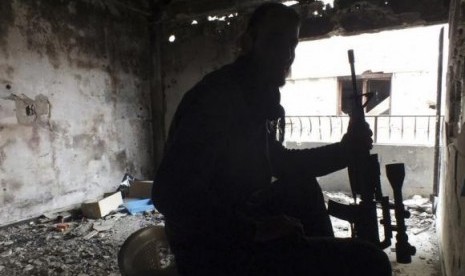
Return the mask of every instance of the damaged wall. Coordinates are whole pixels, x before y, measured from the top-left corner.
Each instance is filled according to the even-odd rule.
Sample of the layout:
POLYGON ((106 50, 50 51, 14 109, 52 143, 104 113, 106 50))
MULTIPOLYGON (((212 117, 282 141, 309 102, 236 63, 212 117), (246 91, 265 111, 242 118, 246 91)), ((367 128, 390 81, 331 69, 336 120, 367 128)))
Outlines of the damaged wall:
POLYGON ((465 20, 465 0, 452 0, 450 6, 450 28, 449 37, 450 41, 448 74, 447 85, 447 108, 446 112, 447 148, 444 169, 445 167, 445 177, 440 189, 438 217, 439 225, 438 230, 444 275, 450 276, 457 275, 465 275, 465 245, 463 242, 465 239, 465 116, 465 20))
POLYGON ((124 173, 128 172, 139 178, 152 177, 150 89, 150 45, 148 25, 143 15, 109 4, 118 2, 92 0, 66 1, 44 0, 5 0, 0 2, 0 97, 0 207, 0 225, 39 215, 43 212, 80 203, 116 189, 124 173))
POLYGON ((168 129, 175 111, 183 95, 204 76, 208 73, 234 60, 238 53, 236 46, 245 22, 242 14, 232 13, 224 13, 226 14, 200 16, 189 20, 182 20, 165 23, 163 30, 163 40, 161 48, 162 78, 166 106, 165 121, 166 128, 168 129), (170 37, 175 41, 169 42, 170 37))

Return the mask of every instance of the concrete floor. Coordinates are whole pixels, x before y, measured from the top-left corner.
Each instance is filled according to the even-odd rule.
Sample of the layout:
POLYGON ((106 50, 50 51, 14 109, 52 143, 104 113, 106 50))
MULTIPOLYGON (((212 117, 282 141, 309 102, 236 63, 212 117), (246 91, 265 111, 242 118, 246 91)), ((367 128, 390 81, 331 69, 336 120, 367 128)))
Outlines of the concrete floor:
MULTIPOLYGON (((393 245, 385 250, 391 261, 393 272, 393 276, 442 276, 439 255, 439 250, 435 224, 435 219, 431 207, 431 203, 428 199, 417 197, 413 199, 404 200, 404 203, 411 214, 411 217, 405 221, 407 226, 407 233, 409 237, 409 243, 416 248, 416 253, 412 258, 411 264, 401 264, 396 262, 395 243, 395 237, 391 241, 393 245)), ((350 237, 350 226, 348 222, 332 217, 331 218, 336 237, 350 237)), ((347 203, 353 200, 346 195, 339 193, 331 193, 325 192, 325 197, 335 199, 339 201, 347 203)))
MULTIPOLYGON (((56 231, 57 221, 44 219, 15 225, 0 229, 0 275, 76 275, 80 276, 93 275, 120 275, 117 263, 117 254, 120 247, 130 234, 148 225, 163 225, 162 217, 157 213, 133 216, 117 213, 100 220, 74 219, 68 222, 70 227, 62 232, 56 231), (95 234, 95 229, 99 229, 98 233, 95 234)), ((409 242, 417 248, 417 252, 411 264, 399 264, 395 262, 395 254, 390 247, 385 250, 392 261, 394 276, 441 276, 437 241, 434 222, 434 217, 429 211, 430 203, 420 198, 420 204, 413 203, 409 208, 412 214, 411 218, 406 221, 408 228, 409 242)), ((350 237, 350 227, 347 222, 332 218, 333 226, 336 237, 350 237)), ((349 198, 345 195, 326 193, 327 197, 349 198)))
MULTIPOLYGON (((416 247, 417 253, 412 258, 412 263, 408 264, 400 264, 396 262, 395 243, 395 239, 392 240, 393 244, 390 248, 385 249, 385 251, 389 256, 393 270, 393 276, 441 276, 439 254, 437 238, 434 224, 433 224, 426 230, 416 235, 410 230, 408 230, 409 240, 410 244, 416 247)), ((334 218, 332 218, 333 226, 335 229, 335 235, 338 237, 350 237, 347 222, 334 218)))
POLYGON ((35 275, 45 275, 50 276, 55 275, 66 276, 70 275, 85 276, 95 275, 100 276, 116 276, 120 274, 117 262, 117 254, 124 241, 134 232, 141 228, 151 225, 163 224, 159 214, 153 213, 142 215, 133 216, 117 213, 116 216, 109 215, 103 220, 74 219, 67 222, 69 228, 62 232, 56 230, 56 221, 41 222, 40 220, 5 227, 0 229, 0 275, 4 276, 35 275), (95 225, 102 227, 95 233, 95 225))

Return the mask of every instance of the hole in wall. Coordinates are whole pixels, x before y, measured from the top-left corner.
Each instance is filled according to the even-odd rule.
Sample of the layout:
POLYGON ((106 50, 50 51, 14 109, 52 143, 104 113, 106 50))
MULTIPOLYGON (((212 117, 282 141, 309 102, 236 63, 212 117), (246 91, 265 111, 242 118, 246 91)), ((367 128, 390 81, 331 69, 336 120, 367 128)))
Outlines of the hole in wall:
POLYGON ((11 89, 11 85, 9 84, 8 84, 5 86, 7 90, 10 90, 11 89))
POLYGON ((26 115, 29 116, 34 116, 36 114, 35 110, 35 106, 33 105, 27 105, 26 108, 26 115))

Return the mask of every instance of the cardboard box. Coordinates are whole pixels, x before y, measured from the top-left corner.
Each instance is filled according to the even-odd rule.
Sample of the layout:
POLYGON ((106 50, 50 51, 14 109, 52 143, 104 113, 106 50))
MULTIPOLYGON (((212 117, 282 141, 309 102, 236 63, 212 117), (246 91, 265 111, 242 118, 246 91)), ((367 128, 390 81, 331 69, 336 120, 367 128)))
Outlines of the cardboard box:
POLYGON ((153 181, 147 180, 136 180, 130 185, 129 190, 127 197, 130 198, 142 198, 146 199, 147 198, 151 198, 151 194, 153 183, 153 181))
POLYGON ((95 219, 101 218, 107 215, 111 212, 117 209, 121 205, 123 204, 123 201, 121 192, 117 192, 113 194, 102 199, 97 201, 89 202, 82 203, 81 208, 83 215, 88 218, 95 219))

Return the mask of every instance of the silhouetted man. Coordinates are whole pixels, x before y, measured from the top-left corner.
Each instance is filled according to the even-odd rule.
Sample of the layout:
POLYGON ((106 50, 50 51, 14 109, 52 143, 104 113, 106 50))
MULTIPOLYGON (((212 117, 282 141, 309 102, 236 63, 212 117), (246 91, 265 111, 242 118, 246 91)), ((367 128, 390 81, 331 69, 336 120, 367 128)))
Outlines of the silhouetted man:
POLYGON ((351 127, 341 142, 314 149, 289 150, 276 140, 277 120, 285 116, 280 101, 279 87, 283 85, 293 60, 299 32, 300 17, 294 10, 281 4, 269 3, 260 6, 252 15, 242 41, 243 54, 233 63, 209 74, 185 94, 175 114, 168 137, 165 154, 154 181, 153 200, 158 210, 165 215, 167 233, 171 247, 175 255, 179 273, 186 275, 391 275, 390 264, 384 252, 364 242, 334 238, 330 220, 326 210, 321 190, 315 178, 347 167, 349 153, 357 148, 366 149, 372 147, 371 132, 367 126, 351 127))

